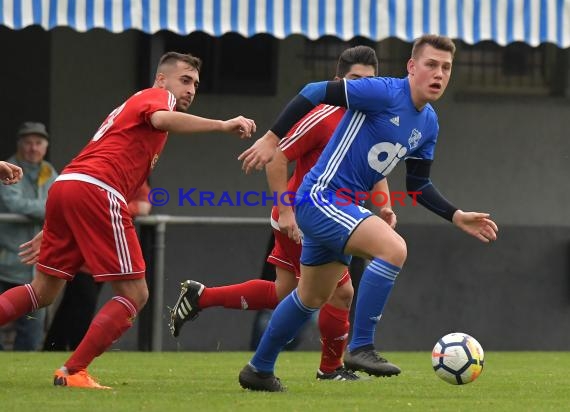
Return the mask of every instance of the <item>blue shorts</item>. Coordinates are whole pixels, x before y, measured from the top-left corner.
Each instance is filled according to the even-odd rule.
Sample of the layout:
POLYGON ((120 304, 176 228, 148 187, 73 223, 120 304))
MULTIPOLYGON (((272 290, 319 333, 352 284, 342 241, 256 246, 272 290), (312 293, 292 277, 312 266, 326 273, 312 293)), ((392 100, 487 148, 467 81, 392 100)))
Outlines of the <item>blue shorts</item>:
POLYGON ((349 266, 352 256, 344 254, 346 244, 351 234, 362 221, 373 214, 368 209, 353 203, 346 205, 346 199, 338 198, 331 192, 323 196, 317 195, 318 199, 314 197, 309 201, 304 200, 296 204, 295 209, 297 223, 303 234, 303 238, 301 258, 301 264, 309 266, 315 266, 337 261, 349 266))

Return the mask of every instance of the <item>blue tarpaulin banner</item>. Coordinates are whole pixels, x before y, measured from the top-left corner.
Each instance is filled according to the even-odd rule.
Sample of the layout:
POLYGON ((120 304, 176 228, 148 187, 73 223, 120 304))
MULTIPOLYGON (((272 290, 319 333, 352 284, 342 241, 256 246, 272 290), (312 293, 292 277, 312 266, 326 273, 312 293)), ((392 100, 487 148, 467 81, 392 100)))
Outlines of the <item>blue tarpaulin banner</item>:
POLYGON ((360 36, 379 41, 392 36, 409 41, 425 33, 441 34, 473 44, 487 39, 503 45, 518 41, 535 46, 547 41, 565 49, 570 45, 570 0, 0 0, 0 24, 15 30, 37 24, 47 30, 63 26, 82 32, 95 28, 102 28, 112 32, 122 32, 131 28, 149 33, 165 30, 184 35, 198 30, 217 37, 232 31, 247 37, 262 33, 268 33, 278 38, 284 38, 292 34, 301 34, 311 39, 331 34, 345 40, 360 36))

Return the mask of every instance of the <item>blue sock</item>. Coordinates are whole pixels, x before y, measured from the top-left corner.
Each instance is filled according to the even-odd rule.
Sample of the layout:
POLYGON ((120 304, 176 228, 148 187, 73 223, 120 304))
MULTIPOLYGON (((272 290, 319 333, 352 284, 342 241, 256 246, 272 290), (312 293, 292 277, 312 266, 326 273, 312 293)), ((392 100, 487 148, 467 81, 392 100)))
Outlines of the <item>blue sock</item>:
POLYGON ((400 268, 378 258, 374 258, 364 271, 358 288, 353 327, 352 338, 348 348, 351 352, 366 345, 373 345, 376 326, 382 315, 383 310, 393 287, 400 268))
POLYGON ((277 357, 285 345, 295 337, 301 328, 319 308, 307 308, 300 300, 295 289, 292 293, 287 296, 283 301, 279 303, 273 313, 269 323, 261 339, 257 349, 250 363, 258 372, 273 373, 275 364, 277 357))

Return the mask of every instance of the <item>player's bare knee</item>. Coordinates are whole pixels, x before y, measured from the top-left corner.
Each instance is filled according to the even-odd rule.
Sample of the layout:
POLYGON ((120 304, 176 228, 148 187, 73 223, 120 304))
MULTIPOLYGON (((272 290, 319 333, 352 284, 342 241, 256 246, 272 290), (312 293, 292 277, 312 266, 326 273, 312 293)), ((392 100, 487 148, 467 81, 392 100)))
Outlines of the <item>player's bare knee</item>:
POLYGON ((136 304, 139 312, 144 307, 147 302, 149 297, 149 293, 148 288, 143 289, 145 290, 140 291, 137 297, 136 298, 136 304))
POLYGON ((306 294, 299 290, 298 291, 298 295, 300 300, 302 304, 310 308, 319 308, 323 306, 329 299, 331 295, 322 293, 310 294, 306 294))
POLYGON ((306 305, 307 306, 311 308, 320 308, 331 298, 328 296, 315 296, 317 297, 312 297, 306 305))
POLYGON ((283 300, 286 296, 290 294, 297 286, 298 282, 295 276, 295 274, 280 268, 277 268, 276 273, 276 278, 275 282, 276 294, 279 301, 283 300))
POLYGON ((398 235, 393 237, 389 241, 384 243, 382 249, 373 257, 381 259, 387 261, 387 262, 397 266, 402 267, 407 257, 407 246, 404 239, 398 235))
POLYGON ((42 289, 38 290, 34 289, 35 294, 37 299, 38 308, 42 308, 48 306, 55 301, 55 297, 58 295, 53 295, 49 293, 47 293, 41 290, 42 289))
POLYGON ((53 303, 65 284, 65 280, 53 277, 37 271, 36 275, 30 285, 32 288, 36 297, 38 308, 41 308, 49 305, 53 303))
POLYGON ((404 239, 400 237, 399 236, 400 243, 399 241, 399 245, 396 249, 396 253, 397 253, 396 259, 402 263, 397 264, 399 265, 398 266, 402 267, 407 258, 407 245, 404 239))
POLYGON ((276 290, 276 295, 279 302, 283 300, 286 296, 290 294, 294 288, 290 288, 288 284, 286 284, 275 282, 276 290))
POLYGON ((146 303, 149 297, 149 293, 148 288, 144 279, 138 279, 134 280, 125 280, 115 281, 111 282, 115 295, 122 296, 130 300, 137 308, 139 312, 146 303))
POLYGON ((354 294, 354 289, 351 282, 346 282, 335 290, 329 302, 332 305, 339 308, 343 308, 347 309, 351 306, 354 294))

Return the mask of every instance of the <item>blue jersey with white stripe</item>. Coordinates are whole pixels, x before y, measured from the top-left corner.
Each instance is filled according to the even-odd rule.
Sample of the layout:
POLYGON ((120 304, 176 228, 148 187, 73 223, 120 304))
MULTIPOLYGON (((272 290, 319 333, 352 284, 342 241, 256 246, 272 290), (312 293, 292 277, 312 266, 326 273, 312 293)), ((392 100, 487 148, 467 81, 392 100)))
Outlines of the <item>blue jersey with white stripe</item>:
POLYGON ((304 179, 298 192, 304 193, 317 191, 347 189, 343 194, 353 198, 356 191, 370 191, 376 183, 388 175, 400 160, 410 157, 432 160, 439 127, 436 113, 428 103, 420 112, 415 107, 412 101, 408 79, 376 77, 345 81, 348 109, 318 161, 304 179))

